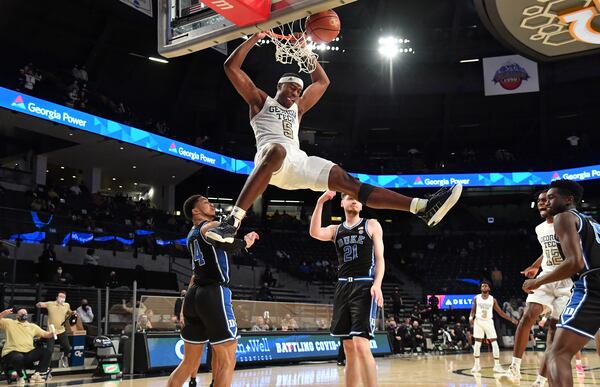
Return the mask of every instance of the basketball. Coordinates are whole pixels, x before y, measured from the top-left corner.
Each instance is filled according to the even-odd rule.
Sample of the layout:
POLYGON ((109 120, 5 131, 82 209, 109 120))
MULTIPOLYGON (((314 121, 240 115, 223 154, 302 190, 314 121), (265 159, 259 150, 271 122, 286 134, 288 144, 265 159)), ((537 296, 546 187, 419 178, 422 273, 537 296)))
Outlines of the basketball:
POLYGON ((339 35, 341 24, 337 13, 332 10, 317 13, 308 17, 305 24, 305 29, 308 36, 316 43, 328 43, 334 40, 339 35))

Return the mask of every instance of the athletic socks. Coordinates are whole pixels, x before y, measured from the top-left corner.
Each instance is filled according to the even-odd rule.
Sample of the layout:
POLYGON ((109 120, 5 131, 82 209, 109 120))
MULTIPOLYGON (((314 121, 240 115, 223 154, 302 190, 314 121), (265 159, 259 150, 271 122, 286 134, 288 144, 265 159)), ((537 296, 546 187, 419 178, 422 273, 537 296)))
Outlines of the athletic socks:
POLYGON ((521 364, 521 360, 520 358, 512 357, 512 361, 511 366, 513 366, 513 368, 516 368, 519 372, 520 370, 521 364))
POLYGON ((493 341, 492 343, 492 347, 493 357, 497 359, 499 358, 500 354, 499 346, 497 341, 493 341))
POLYGON ((500 362, 499 358, 494 358, 494 364, 495 366, 499 366, 501 365, 500 362))
POLYGON ((480 358, 478 357, 477 356, 474 360, 474 364, 477 368, 478 367, 480 366, 480 358))
POLYGON ((474 351, 473 353, 476 359, 477 364, 479 362, 480 350, 481 346, 481 342, 477 341, 476 341, 473 347, 474 351))
POLYGON ((232 209, 231 215, 234 220, 234 226, 235 228, 239 228, 241 224, 241 223, 244 218, 246 214, 246 211, 236 206, 232 209))
POLYGON ((413 198, 410 205, 410 212, 414 214, 416 214, 422 211, 426 208, 428 201, 427 199, 413 198))
POLYGON ((535 382, 542 386, 547 382, 547 378, 540 375, 538 375, 536 380, 535 382))

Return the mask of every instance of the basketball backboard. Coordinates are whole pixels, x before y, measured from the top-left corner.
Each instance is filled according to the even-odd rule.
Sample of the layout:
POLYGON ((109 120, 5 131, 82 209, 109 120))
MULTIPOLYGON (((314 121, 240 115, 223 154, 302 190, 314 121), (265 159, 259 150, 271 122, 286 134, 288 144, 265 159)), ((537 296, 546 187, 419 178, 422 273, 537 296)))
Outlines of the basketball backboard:
POLYGON ((158 0, 158 52, 165 57, 174 57, 181 56, 252 34, 286 24, 313 14, 348 4, 357 0, 272 0, 270 19, 263 23, 242 27, 236 25, 206 6, 198 0, 158 0))

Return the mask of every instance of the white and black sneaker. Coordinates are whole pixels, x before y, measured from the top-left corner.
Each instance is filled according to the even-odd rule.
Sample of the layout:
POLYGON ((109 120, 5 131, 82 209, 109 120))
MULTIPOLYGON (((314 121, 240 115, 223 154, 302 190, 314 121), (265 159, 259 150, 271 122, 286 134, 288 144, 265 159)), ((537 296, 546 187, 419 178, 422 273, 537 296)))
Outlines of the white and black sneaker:
POLYGON ((206 236, 209 240, 222 243, 233 243, 238 229, 234 225, 234 220, 233 216, 228 216, 225 220, 220 223, 220 225, 207 231, 206 236))
POLYGON ((426 222, 429 227, 434 227, 441 221, 448 212, 458 201, 461 195, 463 186, 459 183, 450 188, 442 188, 429 197, 427 205, 425 209, 416 215, 426 222))

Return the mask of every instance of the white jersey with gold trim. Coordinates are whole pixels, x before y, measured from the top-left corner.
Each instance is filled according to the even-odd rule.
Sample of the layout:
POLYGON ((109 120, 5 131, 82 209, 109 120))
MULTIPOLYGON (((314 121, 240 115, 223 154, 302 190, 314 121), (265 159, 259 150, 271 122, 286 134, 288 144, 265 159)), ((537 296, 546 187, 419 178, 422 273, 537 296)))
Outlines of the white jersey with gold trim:
POLYGON ((299 141, 298 137, 299 127, 299 122, 298 107, 295 102, 289 109, 284 107, 271 97, 267 97, 263 107, 260 112, 253 117, 250 122, 254 132, 256 140, 256 145, 259 150, 267 144, 271 143, 292 145, 299 149, 299 141))

